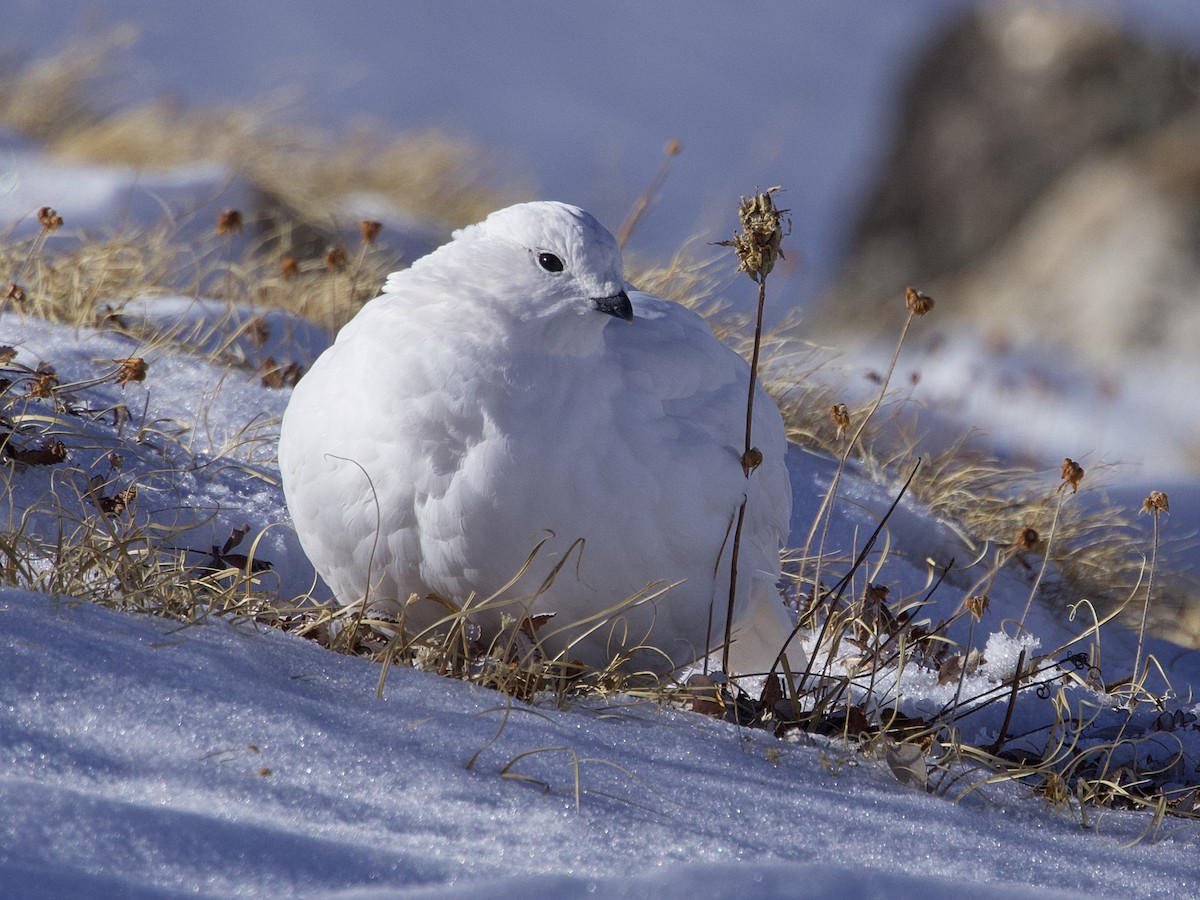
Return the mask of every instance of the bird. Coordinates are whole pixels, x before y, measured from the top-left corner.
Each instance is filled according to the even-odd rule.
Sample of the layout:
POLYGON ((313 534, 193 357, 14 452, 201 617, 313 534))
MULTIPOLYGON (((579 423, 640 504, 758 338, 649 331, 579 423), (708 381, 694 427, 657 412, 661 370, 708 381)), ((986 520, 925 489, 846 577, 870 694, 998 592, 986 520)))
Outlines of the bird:
POLYGON ((782 415, 760 384, 756 388, 751 437, 762 461, 750 472, 743 465, 750 369, 743 357, 720 341, 701 316, 677 303, 638 291, 624 280, 622 253, 613 235, 592 215, 565 202, 539 201, 513 205, 453 233, 450 241, 387 278, 380 294, 362 307, 296 384, 281 424, 278 455, 285 500, 301 546, 339 603, 400 622, 409 635, 448 629, 455 616, 466 616, 482 641, 495 641, 516 623, 533 632, 546 659, 657 674, 676 673, 724 645, 735 528, 743 504, 729 668, 743 673, 768 671, 794 623, 780 589, 780 550, 787 537, 791 500, 782 415))

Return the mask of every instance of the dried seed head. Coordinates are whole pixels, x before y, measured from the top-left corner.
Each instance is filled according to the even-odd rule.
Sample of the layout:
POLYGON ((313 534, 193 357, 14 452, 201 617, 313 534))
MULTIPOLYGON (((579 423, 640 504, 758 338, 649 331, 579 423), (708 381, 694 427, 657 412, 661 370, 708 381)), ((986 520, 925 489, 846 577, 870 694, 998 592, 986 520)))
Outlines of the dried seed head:
POLYGON ((742 460, 742 464, 744 472, 747 476, 761 465, 763 461, 763 454, 758 448, 752 447, 743 454, 742 460))
POLYGON ((845 403, 835 403, 829 407, 828 411, 830 417, 837 429, 836 438, 840 441, 844 436, 846 431, 850 424, 850 418, 848 408, 845 403))
POLYGON ((144 359, 140 357, 130 357, 132 358, 115 359, 114 362, 120 367, 116 375, 116 383, 123 388, 131 381, 138 382, 143 382, 146 377, 148 366, 144 359))
POLYGON ((1027 526, 1018 530, 1013 542, 1014 547, 1021 550, 1031 551, 1036 549, 1040 542, 1040 535, 1036 529, 1027 526))
POLYGON ((20 285, 14 282, 9 284, 4 297, 5 301, 10 301, 19 307, 23 307, 26 299, 26 290, 20 285))
POLYGON ((343 248, 335 246, 331 246, 327 250, 324 256, 324 264, 328 269, 345 270, 347 263, 347 256, 346 252, 343 248))
POLYGON ((905 301, 907 309, 915 316, 923 316, 932 310, 935 304, 933 299, 927 295, 911 286, 907 286, 905 293, 905 301))
POLYGON ((869 583, 864 591, 864 602, 871 606, 877 607, 884 605, 890 592, 890 588, 885 585, 869 583))
POLYGON ((1144 512, 1151 512, 1156 515, 1162 512, 1168 512, 1169 508, 1168 495, 1164 492, 1156 490, 1152 490, 1146 499, 1143 501, 1142 508, 1144 512))
POLYGON ((117 516, 126 510, 137 499, 137 485, 131 485, 126 488, 115 493, 111 496, 105 496, 94 491, 92 498, 97 507, 106 515, 117 516))
POLYGON ((771 195, 781 188, 773 187, 764 192, 742 198, 739 208, 739 217, 743 232, 736 233, 731 241, 717 242, 721 246, 732 246, 739 261, 739 271, 745 272, 754 282, 761 282, 772 270, 778 258, 782 258, 781 243, 783 235, 782 218, 789 211, 776 209, 771 195))
POLYGON ((261 385, 265 387, 276 389, 287 387, 295 387, 303 373, 303 368, 295 361, 284 364, 279 363, 272 357, 268 357, 259 367, 261 385))
POLYGON ((964 606, 977 622, 981 620, 989 605, 989 599, 987 595, 971 595, 964 602, 964 606))
POLYGON ((1042 793, 1048 803, 1056 806, 1067 803, 1071 796, 1066 781, 1057 772, 1051 771, 1044 775, 1041 782, 1035 786, 1034 790, 1042 793))
POLYGON ((219 237, 234 233, 241 233, 243 229, 243 223, 242 214, 236 209, 228 208, 219 213, 217 218, 216 235, 219 237))
POLYGON ((283 257, 280 262, 280 271, 281 275, 285 281, 291 279, 299 274, 299 268, 298 261, 292 256, 288 255, 283 257))
POLYGON ((677 139, 672 139, 667 142, 665 149, 665 152, 668 157, 673 157, 679 155, 682 150, 682 143, 677 139))
POLYGON ((1079 484, 1085 473, 1084 469, 1077 463, 1069 458, 1064 458, 1061 471, 1061 477, 1063 480, 1058 489, 1060 492, 1069 485, 1073 493, 1077 492, 1079 484))
POLYGON ((362 220, 359 224, 361 237, 363 242, 369 245, 373 245, 383 226, 381 222, 373 220, 362 220))
POLYGON ((50 233, 60 228, 63 224, 63 218, 52 207, 44 206, 38 209, 37 218, 45 233, 50 233))
POLYGON ((30 386, 29 391, 29 396, 37 398, 49 398, 53 396, 54 390, 59 386, 59 381, 56 374, 53 370, 48 369, 40 372, 30 386))
POLYGON ((247 332, 252 343, 256 349, 262 349, 268 342, 271 334, 269 325, 263 316, 258 316, 249 323, 247 332))

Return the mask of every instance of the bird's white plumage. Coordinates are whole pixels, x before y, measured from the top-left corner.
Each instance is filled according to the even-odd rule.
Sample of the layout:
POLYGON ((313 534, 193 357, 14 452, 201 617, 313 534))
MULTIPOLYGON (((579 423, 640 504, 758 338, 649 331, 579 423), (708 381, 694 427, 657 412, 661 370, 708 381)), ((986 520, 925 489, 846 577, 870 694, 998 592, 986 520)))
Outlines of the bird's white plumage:
POLYGON ((447 613, 431 594, 460 606, 497 598, 474 614, 484 633, 499 629, 501 614, 555 613, 538 633, 550 651, 594 664, 605 664, 613 652, 647 644, 658 649, 636 653, 632 666, 666 670, 693 660, 722 641, 733 527, 743 496, 748 500, 741 547, 733 658, 744 672, 769 665, 791 622, 775 588, 791 505, 781 413, 761 389, 755 403, 754 441, 764 461, 747 479, 741 467, 749 368, 743 359, 718 341, 701 318, 676 304, 625 288, 620 252, 612 236, 589 214, 561 203, 529 203, 499 211, 387 281, 383 293, 364 307, 297 385, 283 421, 279 453, 285 494, 302 545, 319 572, 342 603, 368 602, 395 615, 403 605, 409 631, 428 626, 447 613), (655 598, 633 603, 597 626, 597 614, 673 584, 655 598), (549 252, 562 261, 562 272, 547 271, 538 257, 549 252), (614 313, 627 294, 635 314, 629 323, 614 313), (502 592, 543 539, 524 575, 502 592))

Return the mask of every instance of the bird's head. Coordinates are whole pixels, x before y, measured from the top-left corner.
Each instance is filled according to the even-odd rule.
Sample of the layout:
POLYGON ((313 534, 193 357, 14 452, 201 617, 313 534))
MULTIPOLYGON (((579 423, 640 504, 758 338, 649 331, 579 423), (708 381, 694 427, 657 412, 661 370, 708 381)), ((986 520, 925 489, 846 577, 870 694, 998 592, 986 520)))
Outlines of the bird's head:
POLYGON ((457 231, 445 251, 472 261, 471 281, 487 285, 493 296, 514 304, 510 312, 523 320, 568 314, 590 317, 598 313, 632 321, 634 312, 625 288, 621 252, 612 234, 587 212, 560 202, 531 202, 512 206, 490 214, 483 222, 457 231))

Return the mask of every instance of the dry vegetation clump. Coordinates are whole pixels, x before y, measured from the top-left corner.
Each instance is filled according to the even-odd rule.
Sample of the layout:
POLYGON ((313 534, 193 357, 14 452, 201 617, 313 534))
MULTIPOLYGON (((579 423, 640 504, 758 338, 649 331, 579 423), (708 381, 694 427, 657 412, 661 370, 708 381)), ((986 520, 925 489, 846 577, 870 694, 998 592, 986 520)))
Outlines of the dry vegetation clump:
MULTIPOLYGON (((807 631, 807 668, 794 671, 785 647, 758 695, 747 695, 736 685, 696 675, 684 692, 696 710, 787 735, 795 732, 839 737, 882 760, 899 779, 943 796, 961 797, 1002 781, 1026 783, 1053 805, 1074 809, 1084 824, 1097 808, 1149 809, 1153 814, 1148 835, 1169 815, 1195 818, 1200 791, 1194 742, 1183 738, 1198 727, 1194 715, 1179 705, 1157 662, 1142 661, 1142 643, 1150 617, 1159 544, 1159 517, 1165 510, 1166 496, 1154 491, 1144 509, 1155 516, 1153 548, 1139 555, 1131 515, 1107 505, 1072 502, 1087 473, 1075 460, 1065 459, 1057 478, 990 458, 963 439, 945 451, 923 457, 886 410, 889 383, 909 327, 934 309, 933 299, 910 286, 903 296, 907 314, 875 399, 857 406, 842 403, 819 378, 794 378, 820 372, 822 351, 796 347, 791 324, 763 338, 769 347, 766 382, 782 405, 791 440, 836 458, 840 465, 804 544, 786 555, 800 614, 796 637, 807 631), (933 570, 922 593, 890 597, 886 525, 895 507, 906 494, 955 530, 975 557, 973 568, 981 572, 951 614, 937 613, 950 567, 933 570), (896 490, 895 502, 856 554, 826 541, 842 468, 850 463, 896 490), (999 669, 976 643, 977 627, 989 611, 988 591, 1002 571, 1030 583, 1025 610, 1010 633, 989 636, 988 647, 1016 656, 999 669), (1021 625, 1037 595, 1070 609, 1079 622, 1078 634, 1064 645, 1041 653, 1021 625), (1104 683, 1100 626, 1123 614, 1139 628, 1133 676, 1104 683), (904 683, 927 685, 930 680, 953 691, 952 699, 932 714, 914 715, 904 702, 904 683), (989 715, 995 723, 986 742, 967 739, 989 715)), ((638 279, 647 288, 695 306, 697 297, 712 297, 723 283, 711 263, 696 264, 681 255, 666 268, 646 270, 638 279)), ((712 300, 707 312, 724 339, 751 357, 745 322, 715 314, 712 300)))
POLYGON ((182 442, 187 430, 174 422, 140 419, 123 404, 105 403, 95 389, 144 381, 149 375, 144 357, 96 361, 94 376, 72 382, 62 379, 50 361, 31 369, 18 361, 14 347, 0 348, 0 470, 5 499, 0 526, 0 584, 186 622, 197 622, 213 614, 254 611, 264 606, 249 589, 267 568, 250 552, 234 552, 246 533, 231 535, 224 548, 192 546, 197 529, 216 513, 196 508, 185 498, 187 471, 196 464, 182 442))
MULTIPOLYGON (((101 327, 144 339, 150 336, 139 322, 125 314, 128 302, 161 296, 209 297, 257 310, 283 310, 322 326, 331 336, 374 295, 388 273, 401 265, 394 253, 375 244, 381 223, 364 220, 356 246, 329 245, 322 253, 306 258, 291 254, 293 229, 287 225, 268 231, 249 227, 238 210, 225 209, 204 236, 189 239, 173 219, 153 226, 123 229, 106 236, 71 235, 62 250, 49 243, 62 225, 44 229, 31 237, 0 242, 0 270, 9 274, 3 307, 75 327, 101 327)), ((251 318, 234 329, 226 319, 210 323, 210 333, 159 331, 152 337, 186 344, 191 351, 204 347, 212 358, 242 364, 245 356, 229 351, 245 333, 261 326, 261 320, 251 318)), ((250 333, 251 343, 266 337, 250 333)))

